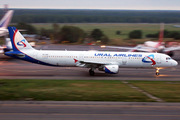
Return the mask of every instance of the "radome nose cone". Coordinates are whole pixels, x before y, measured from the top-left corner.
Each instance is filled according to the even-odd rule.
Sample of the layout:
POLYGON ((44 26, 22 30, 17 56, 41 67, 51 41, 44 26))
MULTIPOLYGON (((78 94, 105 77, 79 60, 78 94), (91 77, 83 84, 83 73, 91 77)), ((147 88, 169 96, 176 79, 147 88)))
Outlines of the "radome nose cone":
POLYGON ((176 60, 176 65, 177 67, 178 63, 176 60))
POLYGON ((178 62, 176 61, 174 61, 174 66, 177 66, 178 64, 178 62))

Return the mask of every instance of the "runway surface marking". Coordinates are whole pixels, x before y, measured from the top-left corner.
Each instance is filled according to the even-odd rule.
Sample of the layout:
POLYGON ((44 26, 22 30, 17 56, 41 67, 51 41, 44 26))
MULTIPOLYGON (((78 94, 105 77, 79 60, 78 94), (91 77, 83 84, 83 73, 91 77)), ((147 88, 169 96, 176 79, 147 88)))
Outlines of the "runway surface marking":
POLYGON ((99 116, 97 115, 108 116, 154 116, 159 117, 157 116, 162 117, 160 116, 169 117, 179 117, 180 115, 170 115, 164 114, 166 115, 161 114, 157 115, 151 114, 100 114, 102 113, 98 114, 77 114, 79 113, 75 114, 70 114, 56 113, 0 113, 0 115, 62 115, 73 116, 80 115, 84 116, 88 115, 99 116))
POLYGON ((152 108, 176 108, 180 109, 180 106, 168 106, 170 105, 166 106, 148 105, 65 105, 51 104, 0 104, 1 107, 5 106, 9 106, 10 108, 10 106, 14 107, 18 106, 27 107, 25 106, 30 107, 36 106, 37 108, 38 106, 41 107, 78 107, 76 106, 83 107, 109 107, 107 108, 112 107, 125 107, 140 108, 145 108, 143 107, 152 108))
POLYGON ((159 98, 154 96, 151 94, 147 92, 146 92, 138 87, 135 86, 126 81, 122 81, 123 83, 128 85, 130 87, 144 94, 148 97, 156 101, 157 102, 165 102, 163 100, 159 98))

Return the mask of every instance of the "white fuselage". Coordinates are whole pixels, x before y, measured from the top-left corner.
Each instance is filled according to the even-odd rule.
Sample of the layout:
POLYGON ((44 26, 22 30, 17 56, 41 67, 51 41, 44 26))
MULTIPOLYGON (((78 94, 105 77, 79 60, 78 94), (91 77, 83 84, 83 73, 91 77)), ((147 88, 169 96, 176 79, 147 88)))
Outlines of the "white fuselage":
POLYGON ((59 51, 39 50, 35 50, 31 51, 25 50, 27 51, 24 51, 27 55, 39 61, 41 61, 52 65, 63 66, 78 66, 79 63, 74 60, 80 61, 84 61, 86 63, 93 63, 91 64, 101 63, 114 65, 118 65, 120 67, 141 68, 147 68, 166 67, 172 67, 177 65, 177 63, 175 60, 171 59, 168 58, 171 58, 167 55, 159 53, 150 53, 130 52, 111 52, 91 51, 59 51), (155 62, 154 66, 152 62, 149 58, 144 58, 150 55, 151 58, 153 54, 153 58, 152 58, 155 62), (143 58, 144 60, 146 62, 143 62, 143 58))
POLYGON ((155 48, 155 46, 156 48, 159 42, 147 41, 143 44, 146 46, 155 48))

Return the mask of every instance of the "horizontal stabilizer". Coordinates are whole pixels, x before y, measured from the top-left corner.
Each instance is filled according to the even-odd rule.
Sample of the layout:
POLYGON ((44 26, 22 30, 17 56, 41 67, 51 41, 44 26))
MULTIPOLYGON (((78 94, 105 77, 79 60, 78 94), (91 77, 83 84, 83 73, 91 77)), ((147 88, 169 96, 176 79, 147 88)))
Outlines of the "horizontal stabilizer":
POLYGON ((8 55, 9 57, 9 55, 18 57, 23 58, 25 57, 25 54, 22 53, 17 51, 8 51, 10 52, 5 52, 5 55, 8 55))

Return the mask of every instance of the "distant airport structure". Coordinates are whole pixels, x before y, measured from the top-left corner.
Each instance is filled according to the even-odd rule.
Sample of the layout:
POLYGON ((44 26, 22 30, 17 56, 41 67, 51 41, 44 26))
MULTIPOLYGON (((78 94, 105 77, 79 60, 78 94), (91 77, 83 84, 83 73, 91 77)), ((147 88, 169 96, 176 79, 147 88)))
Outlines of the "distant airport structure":
POLYGON ((164 53, 172 57, 174 55, 174 51, 176 50, 180 50, 180 46, 179 45, 177 46, 166 47, 164 44, 163 40, 164 32, 164 25, 163 22, 160 26, 159 39, 160 40, 156 42, 154 41, 149 41, 143 42, 145 43, 141 45, 141 44, 138 45, 132 48, 133 47, 126 47, 110 46, 102 46, 100 47, 113 48, 125 49, 130 50, 127 52, 153 52, 164 53))
POLYGON ((8 4, 4 4, 4 11, 3 9, 4 15, 8 10, 8 4))
POLYGON ((180 25, 174 25, 172 26, 180 28, 180 25))

